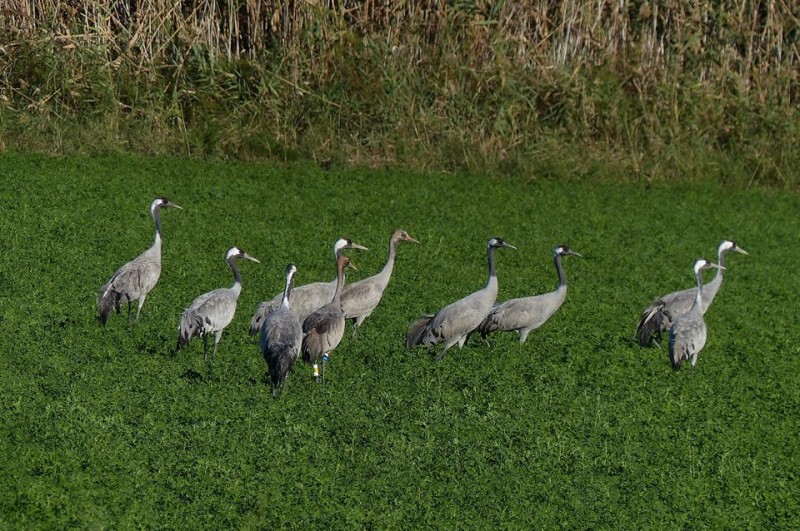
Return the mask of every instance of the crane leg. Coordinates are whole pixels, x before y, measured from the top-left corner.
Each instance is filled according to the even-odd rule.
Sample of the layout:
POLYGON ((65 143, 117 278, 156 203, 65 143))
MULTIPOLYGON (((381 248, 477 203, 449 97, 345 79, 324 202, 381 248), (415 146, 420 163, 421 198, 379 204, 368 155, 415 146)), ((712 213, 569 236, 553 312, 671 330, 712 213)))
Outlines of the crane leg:
POLYGON ((145 301, 146 294, 144 294, 139 298, 138 302, 138 306, 136 316, 136 322, 140 321, 139 320, 141 310, 145 301))
POLYGON ((208 353, 208 342, 206 334, 202 335, 202 336, 204 348, 204 359, 206 364, 210 363, 209 362, 208 353))
POLYGON ((127 303, 127 307, 128 311, 127 316, 128 324, 132 323, 131 322, 131 301, 130 297, 126 293, 127 303))
POLYGON ((325 371, 327 363, 327 362, 329 358, 327 354, 324 354, 322 358, 322 382, 324 385, 325 381, 325 371))
POLYGON ((214 348, 212 356, 212 358, 214 361, 216 357, 217 349, 218 345, 221 339, 222 333, 222 329, 215 334, 215 341, 214 348))
POLYGON ((319 378, 320 378, 319 374, 319 370, 318 363, 314 362, 313 365, 313 376, 316 383, 319 383, 319 378))

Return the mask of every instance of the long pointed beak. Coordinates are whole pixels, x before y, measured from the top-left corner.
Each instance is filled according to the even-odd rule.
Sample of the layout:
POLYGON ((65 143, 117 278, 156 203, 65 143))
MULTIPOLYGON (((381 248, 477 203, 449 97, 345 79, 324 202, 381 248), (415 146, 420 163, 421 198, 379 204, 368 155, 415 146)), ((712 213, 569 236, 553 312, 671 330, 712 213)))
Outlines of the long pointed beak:
POLYGON ((419 244, 420 242, 414 238, 409 235, 406 240, 410 242, 419 244))
POLYGON ((725 267, 718 264, 712 263, 711 262, 710 267, 719 269, 723 270, 727 269, 725 267))
POLYGON ((356 243, 351 243, 348 247, 348 248, 364 250, 368 251, 369 249, 364 246, 361 245, 356 243))
POLYGON ((356 266, 351 262, 349 262, 347 266, 347 268, 351 269, 355 271, 357 271, 358 270, 356 266))
POLYGON ((244 253, 243 258, 253 261, 260 264, 260 261, 252 256, 246 253, 244 253))
POLYGON ((579 253, 574 251, 570 251, 569 253, 570 255, 579 257, 584 258, 582 257, 584 256, 579 253))
POLYGON ((517 250, 518 249, 514 246, 508 243, 504 243, 504 245, 502 246, 515 250, 517 250))
POLYGON ((748 255, 749 253, 742 248, 737 246, 735 249, 738 252, 742 254, 748 255))
POLYGON ((174 203, 170 202, 167 206, 172 207, 179 209, 183 209, 182 207, 174 203))

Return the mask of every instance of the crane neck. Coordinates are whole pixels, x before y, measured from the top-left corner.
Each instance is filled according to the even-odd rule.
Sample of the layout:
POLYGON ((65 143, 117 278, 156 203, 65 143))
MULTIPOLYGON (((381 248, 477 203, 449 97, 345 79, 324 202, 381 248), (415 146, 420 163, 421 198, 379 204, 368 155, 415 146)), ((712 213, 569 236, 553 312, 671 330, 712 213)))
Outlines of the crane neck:
MULTIPOLYGON (((725 256, 727 253, 727 249, 718 251, 718 265, 724 268, 725 266, 725 256)), ((723 275, 723 269, 717 269, 715 276, 715 279, 722 279, 723 275)))
POLYGON ((289 309, 289 299, 294 286, 294 275, 288 275, 286 281, 286 283, 281 304, 285 308, 289 309))
POLYGON ((398 242, 398 240, 392 237, 389 242, 389 249, 387 261, 381 273, 381 274, 387 278, 391 276, 393 270, 393 266, 395 261, 398 242))
POLYGON ((231 256, 227 261, 230 268, 232 272, 234 279, 234 283, 233 288, 237 293, 237 297, 241 288, 242 282, 241 275, 235 260, 236 260, 234 256, 231 256))
POLYGON ((156 239, 160 241, 161 235, 160 206, 155 206, 152 210, 152 216, 154 221, 156 233, 156 239))
POLYGON ((495 248, 492 246, 487 246, 487 254, 489 273, 489 279, 496 278, 495 257, 494 259, 495 252, 495 248))
POLYGON ((565 273, 563 267, 562 262, 561 255, 555 252, 554 257, 554 261, 558 276, 559 280, 559 288, 565 288, 567 285, 567 281, 565 273))
POLYGON ((332 303, 337 306, 341 306, 341 294, 343 290, 345 282, 345 277, 344 268, 340 267, 337 267, 336 287, 332 303))
POLYGON ((692 308, 694 309, 695 307, 700 308, 702 307, 702 288, 703 284, 702 279, 702 271, 698 271, 696 274, 696 279, 697 289, 694 303, 692 308))

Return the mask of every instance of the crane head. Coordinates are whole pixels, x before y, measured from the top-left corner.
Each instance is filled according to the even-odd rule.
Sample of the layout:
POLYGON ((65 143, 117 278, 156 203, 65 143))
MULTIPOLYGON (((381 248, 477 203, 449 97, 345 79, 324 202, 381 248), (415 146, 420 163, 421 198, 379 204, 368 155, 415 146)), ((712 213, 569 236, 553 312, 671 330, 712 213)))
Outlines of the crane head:
POLYGON ((359 244, 355 243, 349 239, 345 238, 339 238, 334 245, 334 252, 336 260, 340 257, 343 250, 346 249, 354 249, 367 250, 369 249, 359 244))
POLYGON ((405 231, 401 229, 397 229, 391 238, 400 241, 406 241, 414 243, 420 243, 419 241, 412 237, 405 231))
POLYGON ((160 197, 153 200, 150 207, 151 213, 154 213, 156 209, 159 209, 163 207, 171 207, 181 209, 183 208, 172 202, 168 199, 164 197, 160 197))
POLYGON ((566 245, 560 245, 554 249, 554 255, 565 256, 573 256, 582 257, 582 255, 572 250, 566 245))
POLYGON ((348 257, 341 255, 337 260, 337 269, 344 271, 346 269, 358 270, 348 257))
POLYGON ((506 242, 502 239, 498 237, 493 237, 487 242, 487 247, 492 248, 499 248, 504 247, 516 250, 516 247, 506 242))
POLYGON ((693 268, 695 275, 697 275, 704 270, 712 268, 720 269, 724 270, 725 268, 706 259, 698 259, 695 263, 693 268))
POLYGON ((737 245, 734 241, 729 240, 725 240, 720 243, 718 250, 718 254, 721 255, 729 251, 735 251, 739 253, 747 255, 749 253, 742 248, 737 245))
POLYGON ((236 247, 233 247, 227 251, 226 260, 229 260, 233 258, 242 258, 250 260, 260 264, 260 261, 248 254, 240 248, 236 247))

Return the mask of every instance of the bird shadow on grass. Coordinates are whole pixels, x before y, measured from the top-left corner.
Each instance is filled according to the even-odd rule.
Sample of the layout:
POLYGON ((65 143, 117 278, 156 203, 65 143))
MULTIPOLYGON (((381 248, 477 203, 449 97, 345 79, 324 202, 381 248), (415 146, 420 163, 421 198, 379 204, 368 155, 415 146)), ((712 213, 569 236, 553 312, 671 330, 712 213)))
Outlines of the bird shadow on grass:
POLYGON ((204 382, 208 380, 207 376, 193 369, 187 369, 181 374, 180 378, 194 384, 204 382))

